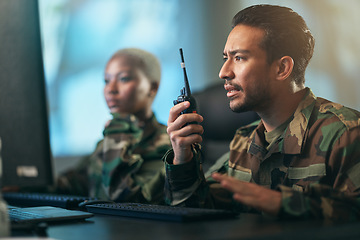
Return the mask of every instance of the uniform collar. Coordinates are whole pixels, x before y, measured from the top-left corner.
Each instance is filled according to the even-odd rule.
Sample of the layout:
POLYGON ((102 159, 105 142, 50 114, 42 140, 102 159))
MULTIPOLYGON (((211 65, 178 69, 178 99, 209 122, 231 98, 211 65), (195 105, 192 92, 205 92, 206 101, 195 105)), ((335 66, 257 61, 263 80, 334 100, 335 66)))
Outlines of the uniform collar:
MULTIPOLYGON (((281 152, 284 154, 300 154, 303 147, 304 139, 305 141, 308 131, 308 126, 309 122, 316 100, 316 98, 310 88, 306 88, 306 92, 304 98, 299 104, 297 108, 294 113, 294 117, 278 141, 273 147, 270 151, 273 152, 281 152)), ((259 157, 260 158, 264 159, 268 153, 265 147, 265 139, 264 134, 265 128, 262 122, 262 120, 250 137, 252 141, 249 147, 248 152, 259 157)))
POLYGON ((308 125, 310 120, 311 114, 315 105, 316 98, 310 88, 306 88, 307 91, 303 99, 298 106, 298 107, 294 113, 294 119, 290 122, 288 127, 285 131, 282 142, 283 147, 282 148, 282 152, 285 154, 300 154, 307 136, 308 132, 308 125))

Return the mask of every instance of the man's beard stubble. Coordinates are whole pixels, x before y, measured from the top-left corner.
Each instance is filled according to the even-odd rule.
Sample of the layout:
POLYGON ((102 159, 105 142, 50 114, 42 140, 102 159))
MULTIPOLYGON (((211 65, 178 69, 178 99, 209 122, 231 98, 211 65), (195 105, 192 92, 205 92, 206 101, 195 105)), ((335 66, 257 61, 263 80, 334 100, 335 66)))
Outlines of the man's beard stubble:
POLYGON ((233 102, 236 101, 236 98, 229 100, 229 107, 232 111, 236 113, 240 113, 249 111, 253 110, 253 108, 252 104, 250 104, 247 98, 245 98, 243 103, 237 103, 233 102), (233 107, 232 105, 233 103, 233 107))
MULTIPOLYGON (((229 103, 229 107, 232 111, 236 113, 240 113, 250 111, 256 111, 254 112, 260 111, 265 108, 266 108, 267 104, 270 100, 270 96, 268 96, 267 92, 261 91, 260 88, 258 92, 257 90, 254 94, 251 95, 247 94, 244 98, 242 102, 236 103, 236 97, 232 99, 230 99, 229 103)), ((239 91, 243 91, 242 89, 239 91)))

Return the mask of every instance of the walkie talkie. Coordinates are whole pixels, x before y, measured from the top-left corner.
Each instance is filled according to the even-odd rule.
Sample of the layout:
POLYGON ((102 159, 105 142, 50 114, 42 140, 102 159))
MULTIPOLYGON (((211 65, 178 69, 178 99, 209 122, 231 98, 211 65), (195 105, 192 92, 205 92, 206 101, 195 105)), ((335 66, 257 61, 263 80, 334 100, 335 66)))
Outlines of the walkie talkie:
POLYGON ((181 114, 190 113, 196 113, 196 103, 195 99, 191 94, 191 92, 188 79, 187 76, 184 59, 182 48, 180 48, 181 63, 181 67, 183 70, 185 87, 180 90, 180 94, 177 99, 173 101, 174 105, 185 101, 189 101, 190 103, 190 107, 181 112, 181 114))

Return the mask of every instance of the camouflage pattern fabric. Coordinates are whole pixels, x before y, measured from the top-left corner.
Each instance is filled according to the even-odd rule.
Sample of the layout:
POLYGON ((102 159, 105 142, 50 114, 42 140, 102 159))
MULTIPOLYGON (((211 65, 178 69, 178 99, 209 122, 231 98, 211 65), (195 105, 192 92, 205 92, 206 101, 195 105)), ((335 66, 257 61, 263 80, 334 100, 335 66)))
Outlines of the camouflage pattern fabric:
POLYGON ((57 183, 57 192, 65 194, 74 194, 113 200, 119 202, 128 201, 135 202, 156 203, 160 204, 163 203, 164 165, 161 158, 171 146, 169 138, 166 131, 166 126, 157 122, 155 115, 145 123, 141 123, 132 115, 125 115, 113 114, 113 118, 103 132, 104 138, 98 143, 94 152, 80 161, 76 168, 66 172, 59 177, 57 183))
POLYGON ((211 178, 210 174, 215 171, 226 174, 243 181, 256 183, 262 186, 282 192, 282 205, 278 218, 313 218, 328 219, 338 221, 354 220, 360 218, 360 199, 359 195, 360 183, 360 113, 356 111, 314 96, 311 90, 307 88, 308 92, 293 115, 293 119, 283 133, 267 151, 264 134, 265 128, 261 121, 254 123, 242 128, 238 129, 230 145, 230 150, 211 167, 205 177, 200 170, 200 150, 194 149, 195 160, 182 165, 171 165, 173 154, 172 149, 163 157, 166 164, 166 200, 168 204, 202 207, 223 208, 241 211, 252 211, 233 200, 231 193, 221 188, 219 184, 211 178))

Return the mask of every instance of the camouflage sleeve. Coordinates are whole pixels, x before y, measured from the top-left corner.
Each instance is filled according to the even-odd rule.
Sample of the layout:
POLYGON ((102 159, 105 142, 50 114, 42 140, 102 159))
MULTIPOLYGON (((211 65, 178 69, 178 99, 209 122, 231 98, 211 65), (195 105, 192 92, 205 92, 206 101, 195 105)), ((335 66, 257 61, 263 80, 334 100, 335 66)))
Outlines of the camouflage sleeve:
POLYGON ((178 165, 173 165, 172 162, 174 157, 173 150, 169 150, 165 155, 163 159, 165 163, 166 174, 165 187, 165 200, 167 204, 175 206, 178 205, 184 205, 189 206, 189 203, 187 204, 189 198, 192 197, 202 183, 203 179, 200 173, 199 165, 197 163, 198 157, 199 155, 194 152, 194 157, 191 161, 184 164, 178 165))
POLYGON ((164 154, 170 147, 170 141, 166 131, 166 127, 158 123, 154 115, 146 130, 133 115, 115 115, 103 132, 104 138, 98 143, 94 152, 90 155, 84 158, 72 169, 67 171, 60 176, 57 181, 57 192, 62 193, 78 195, 82 195, 104 199, 110 199, 118 202, 125 201, 159 203, 164 203, 163 190, 165 174, 164 163, 160 160, 164 154), (146 140, 142 139, 145 131, 147 131, 146 140), (134 149, 139 152, 134 154, 134 149))
POLYGON ((227 167, 226 165, 229 155, 230 154, 226 154, 221 158, 217 162, 209 171, 206 175, 209 175, 205 180, 201 165, 201 154, 198 147, 193 149, 194 157, 190 162, 179 165, 173 165, 172 162, 174 157, 173 150, 169 150, 163 159, 165 163, 166 169, 165 192, 165 200, 168 205, 192 207, 215 208, 232 208, 233 206, 232 194, 220 187, 220 185, 210 177, 210 173, 215 171, 222 172, 226 172, 227 167))
POLYGON ((93 154, 94 160, 91 166, 89 166, 90 192, 90 196, 109 199, 116 201, 121 201, 133 193, 133 191, 138 191, 138 186, 134 183, 133 174, 138 171, 144 161, 139 154, 133 154, 133 150, 142 138, 143 131, 139 124, 138 120, 132 115, 127 115, 113 114, 113 118, 105 128, 103 132, 104 137, 102 146, 93 154))
POLYGON ((123 116, 115 114, 113 119, 105 129, 102 149, 98 153, 95 157, 97 158, 96 164, 89 170, 89 176, 91 180, 90 195, 102 198, 107 198, 117 202, 140 202, 158 204, 164 204, 164 182, 165 176, 164 163, 160 160, 164 154, 170 147, 170 142, 169 137, 166 132, 166 127, 158 123, 154 115, 145 125, 132 115, 123 116))
POLYGON ((91 160, 91 156, 86 156, 79 160, 79 162, 73 169, 69 169, 62 173, 57 177, 56 182, 54 189, 51 186, 48 192, 54 192, 60 194, 74 195, 81 196, 89 196, 89 187, 87 170, 91 160))
POLYGON ((328 167, 327 171, 329 176, 322 179, 318 182, 309 185, 302 193, 285 186, 278 186, 282 194, 282 205, 279 218, 321 218, 333 221, 348 221, 360 219, 360 128, 358 127, 345 132, 334 145, 329 156, 328 167))
POLYGON ((121 116, 117 114, 118 115, 113 115, 114 117, 105 129, 103 133, 104 137, 103 149, 99 154, 99 156, 102 160, 102 181, 105 188, 108 188, 115 169, 121 165, 122 170, 128 173, 141 165, 142 161, 141 157, 137 155, 132 155, 132 151, 137 143, 141 140, 142 135, 143 131, 139 126, 137 119, 132 115, 121 116), (129 170, 125 170, 126 167, 129 170))

